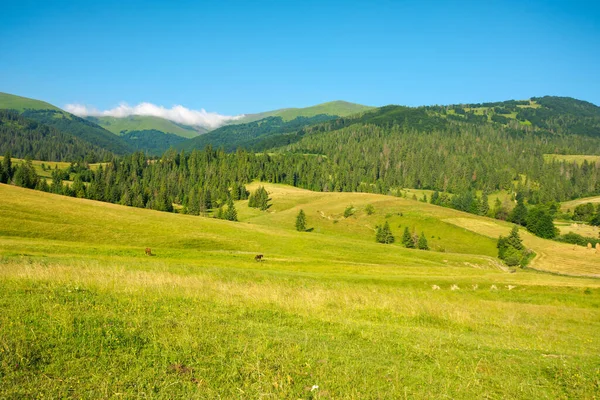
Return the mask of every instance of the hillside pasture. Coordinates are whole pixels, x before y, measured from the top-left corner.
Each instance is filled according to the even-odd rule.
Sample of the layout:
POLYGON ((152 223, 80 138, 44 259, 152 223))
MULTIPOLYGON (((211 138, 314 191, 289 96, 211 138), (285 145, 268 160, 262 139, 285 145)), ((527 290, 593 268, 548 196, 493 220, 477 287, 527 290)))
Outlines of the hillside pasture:
POLYGON ((598 365, 600 361, 600 280, 527 271, 508 274, 490 255, 410 250, 397 245, 376 244, 371 236, 363 238, 364 224, 373 222, 361 214, 362 205, 374 203, 373 221, 384 221, 388 211, 399 210, 419 223, 430 218, 445 218, 450 231, 469 230, 475 252, 486 253, 487 236, 503 231, 508 225, 405 199, 363 194, 314 193, 280 186, 267 186, 273 200, 269 211, 263 212, 235 203, 244 222, 233 222, 126 207, 0 185, 0 377, 0 398, 36 397, 269 398, 592 398, 598 394, 598 365), (337 223, 309 214, 308 224, 322 231, 297 232, 291 227, 298 207, 316 208, 335 219, 349 201, 357 207, 355 215, 337 223), (264 262, 255 262, 255 254, 264 254, 264 262), (154 256, 145 256, 144 248, 150 247, 154 256), (415 215, 420 207, 424 216, 415 215))
POLYGON ((570 163, 576 163, 580 165, 585 161, 589 163, 598 163, 600 160, 600 155, 572 155, 550 154, 544 154, 544 159, 546 162, 557 161, 562 161, 570 163))

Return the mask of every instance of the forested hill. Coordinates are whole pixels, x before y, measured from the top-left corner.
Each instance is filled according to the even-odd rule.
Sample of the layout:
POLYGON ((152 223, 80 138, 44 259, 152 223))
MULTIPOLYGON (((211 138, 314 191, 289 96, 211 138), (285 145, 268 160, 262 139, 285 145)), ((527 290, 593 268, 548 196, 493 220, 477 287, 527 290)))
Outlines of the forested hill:
POLYGON ((47 161, 67 161, 84 160, 91 163, 111 158, 112 154, 103 148, 91 144, 79 138, 33 120, 24 117, 13 110, 0 110, 0 154, 9 153, 18 158, 28 158, 47 161))
POLYGON ((289 121, 273 117, 245 124, 225 126, 210 133, 193 139, 180 145, 180 149, 199 149, 209 144, 215 147, 223 146, 226 151, 233 151, 238 147, 259 151, 286 146, 297 142, 307 135, 316 135, 345 128, 354 125, 373 125, 388 129, 394 126, 413 131, 428 132, 443 130, 457 124, 462 125, 485 127, 492 129, 510 129, 515 135, 530 132, 553 135, 581 135, 600 138, 600 108, 590 103, 570 98, 546 96, 522 101, 512 100, 501 102, 440 106, 409 107, 392 105, 369 110, 356 114, 337 118, 325 115, 308 118, 299 118, 289 121))
POLYGON ((36 100, 26 98, 3 93, 0 93, 0 109, 17 111, 24 117, 28 119, 33 120, 64 133, 74 136, 88 143, 88 144, 116 154, 125 154, 134 151, 134 148, 130 146, 127 142, 118 136, 91 122, 59 109, 47 103, 36 100))
POLYGON ((281 145, 280 142, 271 141, 272 137, 283 135, 290 132, 295 132, 302 131, 305 127, 336 119, 338 117, 321 114, 311 117, 298 117, 289 121, 284 121, 282 117, 268 117, 261 120, 243 124, 227 125, 205 134, 184 142, 177 146, 180 149, 184 149, 189 151, 195 149, 202 149, 208 145, 216 148, 223 147, 225 151, 234 151, 236 148, 241 147, 256 151, 260 151, 281 145))

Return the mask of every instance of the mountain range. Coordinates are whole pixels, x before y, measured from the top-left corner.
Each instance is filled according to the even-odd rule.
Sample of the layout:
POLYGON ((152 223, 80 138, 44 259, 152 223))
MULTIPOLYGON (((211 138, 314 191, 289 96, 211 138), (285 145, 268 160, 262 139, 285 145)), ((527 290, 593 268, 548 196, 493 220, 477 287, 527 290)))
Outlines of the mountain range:
MULTIPOLYGON (((157 157, 170 148, 189 151, 207 146, 223 147, 225 151, 233 151, 238 147, 261 151, 287 146, 300 141, 304 136, 322 132, 335 131, 353 125, 373 125, 386 126, 399 125, 426 132, 442 128, 452 122, 518 128, 560 135, 574 134, 592 137, 600 136, 600 108, 592 103, 566 97, 536 97, 529 99, 487 103, 421 107, 387 106, 378 108, 342 101, 335 101, 304 108, 287 108, 246 115, 226 125, 211 131, 205 128, 184 125, 159 117, 134 115, 121 118, 104 116, 81 118, 46 102, 0 92, 0 110, 9 110, 21 118, 9 129, 4 129, 1 151, 11 150, 19 157, 33 156, 43 154, 32 150, 43 147, 43 143, 53 143, 56 148, 56 136, 60 133, 63 142, 69 137, 69 151, 56 151, 51 158, 47 152, 42 153, 56 161, 66 159, 66 153, 69 157, 84 158, 93 149, 95 157, 105 158, 111 153, 121 155, 140 150, 157 157), (40 125, 47 127, 47 132, 42 135, 39 130, 40 125), (38 129, 36 135, 28 134, 33 129, 38 129)), ((3 112, 1 126, 6 128, 8 124, 6 120, 15 117, 3 112)))

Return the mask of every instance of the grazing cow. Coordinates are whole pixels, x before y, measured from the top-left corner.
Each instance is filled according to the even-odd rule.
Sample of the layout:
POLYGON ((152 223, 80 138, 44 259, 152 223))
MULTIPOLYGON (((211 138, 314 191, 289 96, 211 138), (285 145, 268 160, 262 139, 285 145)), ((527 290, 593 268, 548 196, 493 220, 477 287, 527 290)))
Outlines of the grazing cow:
POLYGON ((148 256, 152 256, 152 253, 150 248, 146 248, 145 250, 145 254, 148 256))
POLYGON ((263 261, 263 255, 261 254, 259 254, 255 256, 255 261, 259 262, 263 261))

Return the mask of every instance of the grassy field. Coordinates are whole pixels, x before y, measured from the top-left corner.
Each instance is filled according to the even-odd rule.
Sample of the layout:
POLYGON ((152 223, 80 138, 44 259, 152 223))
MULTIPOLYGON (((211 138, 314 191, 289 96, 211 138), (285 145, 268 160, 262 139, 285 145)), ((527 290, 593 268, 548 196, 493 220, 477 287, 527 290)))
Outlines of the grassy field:
POLYGON ((199 135, 198 131, 191 127, 180 125, 166 119, 150 116, 131 116, 122 118, 110 117, 98 117, 94 119, 100 126, 116 134, 120 134, 123 131, 156 130, 167 133, 170 133, 187 138, 195 137, 199 135))
MULTIPOLYGON (((67 170, 71 164, 67 162, 43 161, 37 160, 30 160, 33 166, 37 175, 42 178, 46 180, 49 184, 52 182, 52 170, 56 169, 63 170, 67 170), (41 166, 43 165, 46 167, 45 169, 41 166)), ((15 166, 26 161, 27 160, 16 158, 11 158, 12 165, 15 166)), ((89 164, 90 169, 95 170, 101 165, 105 165, 107 163, 94 163, 89 164)), ((73 183, 71 180, 62 182, 69 185, 73 183)), ((0 163, 4 157, 0 155, 0 163)))
POLYGON ((575 221, 558 221, 554 223, 558 229, 559 228, 561 234, 565 234, 571 232, 587 237, 598 238, 600 231, 599 227, 588 225, 588 224, 575 221))
POLYGON ((544 158, 546 162, 551 162, 552 160, 561 161, 565 161, 571 163, 583 164, 583 162, 587 160, 590 163, 598 163, 600 160, 600 155, 570 155, 548 154, 544 154, 544 158))
POLYGON ((27 109, 59 110, 60 109, 48 103, 41 101, 18 96, 0 92, 0 109, 13 109, 21 112, 27 109))
POLYGON ((597 203, 600 203, 600 196, 596 196, 594 197, 590 197, 577 199, 561 203, 561 210, 565 211, 569 210, 572 211, 579 205, 590 203, 597 205, 597 203))
MULTIPOLYGON (((284 186, 267 185, 273 204, 267 213, 247 208, 244 201, 236 203, 242 221, 238 223, 99 203, 0 185, 0 356, 0 398, 95 398, 99 397, 196 398, 595 398, 600 394, 600 279, 556 275, 527 270, 507 274, 489 254, 490 236, 509 230, 508 225, 405 199, 366 194, 314 193, 284 186), (441 237, 437 243, 453 251, 428 252, 374 243, 371 226, 387 219, 392 226, 411 225, 441 237), (312 232, 295 232, 292 222, 300 206, 305 209, 312 232), (472 254, 450 239, 456 233, 471 242, 472 254), (352 217, 339 219, 348 203, 357 209, 352 217), (374 215, 363 214, 366 203, 375 206, 374 215), (257 253, 264 254, 266 262, 254 262, 257 253), (145 247, 152 247, 153 257, 144 256, 145 247)), ((545 258, 556 257, 549 246, 525 236, 526 244, 546 251, 545 258)))

